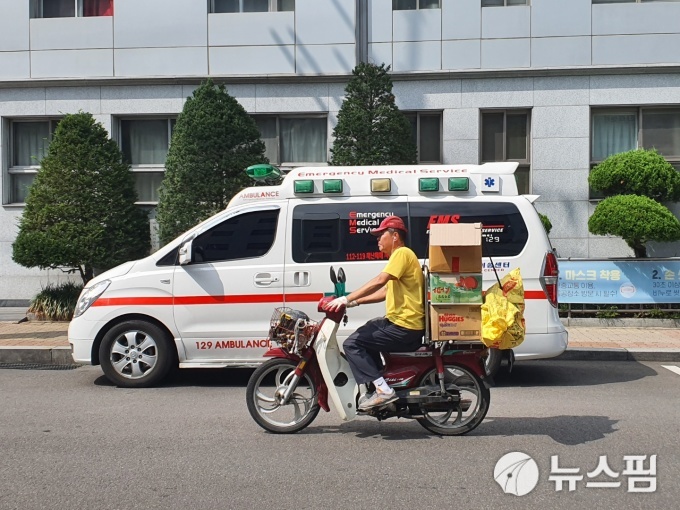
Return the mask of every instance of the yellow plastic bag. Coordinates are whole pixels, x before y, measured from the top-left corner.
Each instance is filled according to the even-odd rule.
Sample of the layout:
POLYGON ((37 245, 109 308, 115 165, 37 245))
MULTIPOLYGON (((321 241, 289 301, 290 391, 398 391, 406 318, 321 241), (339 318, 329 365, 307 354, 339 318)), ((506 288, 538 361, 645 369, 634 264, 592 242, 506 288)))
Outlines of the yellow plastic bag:
POLYGON ((485 346, 500 349, 511 349, 522 343, 525 335, 525 323, 523 315, 524 305, 524 293, 523 284, 519 269, 514 269, 500 281, 501 285, 495 284, 485 293, 485 301, 482 307, 482 341, 485 346))
POLYGON ((509 302, 515 305, 523 315, 525 309, 524 300, 524 291, 523 282, 519 268, 515 268, 501 279, 501 286, 497 283, 492 286, 486 291, 486 295, 492 294, 496 294, 507 298, 509 302))

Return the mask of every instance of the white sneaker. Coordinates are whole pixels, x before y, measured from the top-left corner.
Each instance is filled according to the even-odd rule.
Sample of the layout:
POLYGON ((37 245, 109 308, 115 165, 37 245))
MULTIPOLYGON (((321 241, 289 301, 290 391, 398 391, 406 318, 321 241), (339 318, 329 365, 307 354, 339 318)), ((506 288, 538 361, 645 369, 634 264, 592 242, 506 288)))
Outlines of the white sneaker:
POLYGON ((359 406, 359 410, 365 410, 386 405, 399 399, 394 389, 390 388, 390 392, 383 392, 378 388, 376 391, 363 400, 360 399, 359 406))

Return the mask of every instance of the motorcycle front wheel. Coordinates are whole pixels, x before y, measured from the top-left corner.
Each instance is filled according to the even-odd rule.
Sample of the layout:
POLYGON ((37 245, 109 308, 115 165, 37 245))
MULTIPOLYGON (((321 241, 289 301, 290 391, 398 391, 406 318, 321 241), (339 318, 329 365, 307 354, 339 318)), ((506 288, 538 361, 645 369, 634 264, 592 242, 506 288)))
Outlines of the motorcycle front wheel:
MULTIPOLYGON (((468 369, 462 366, 447 364, 444 369, 445 386, 448 392, 460 394, 460 402, 454 409, 445 411, 425 411, 423 418, 418 419, 419 423, 429 431, 439 435, 460 435, 468 433, 479 425, 487 414, 490 402, 490 392, 479 377, 468 369)), ((439 386, 439 379, 436 368, 425 374, 420 385, 430 385, 439 386)))
POLYGON ((295 433, 307 427, 316 417, 320 409, 317 399, 317 388, 312 378, 306 373, 300 378, 290 397, 286 403, 282 403, 282 397, 291 384, 297 364, 291 360, 280 358, 275 358, 264 363, 253 373, 248 382, 246 394, 248 411, 256 423, 269 432, 282 434, 295 433))

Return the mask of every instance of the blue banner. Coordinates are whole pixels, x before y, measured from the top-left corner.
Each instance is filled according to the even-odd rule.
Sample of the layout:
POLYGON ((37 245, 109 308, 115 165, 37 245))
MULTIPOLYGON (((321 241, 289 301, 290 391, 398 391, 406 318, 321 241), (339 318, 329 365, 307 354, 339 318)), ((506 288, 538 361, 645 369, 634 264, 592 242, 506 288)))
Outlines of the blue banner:
POLYGON ((558 301, 562 303, 595 304, 657 304, 680 303, 680 259, 625 260, 559 260, 558 301))

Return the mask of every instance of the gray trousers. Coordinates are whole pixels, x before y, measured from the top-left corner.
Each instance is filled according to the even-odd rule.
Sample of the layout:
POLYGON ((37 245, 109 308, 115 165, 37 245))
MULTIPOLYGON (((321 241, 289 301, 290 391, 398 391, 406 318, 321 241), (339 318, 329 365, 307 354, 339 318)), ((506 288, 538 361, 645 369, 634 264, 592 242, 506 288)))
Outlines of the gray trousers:
POLYGON ((355 379, 358 384, 365 384, 381 377, 383 367, 380 352, 412 352, 421 347, 424 334, 424 330, 411 330, 394 324, 384 318, 377 318, 371 320, 351 334, 343 344, 346 357, 355 379))

